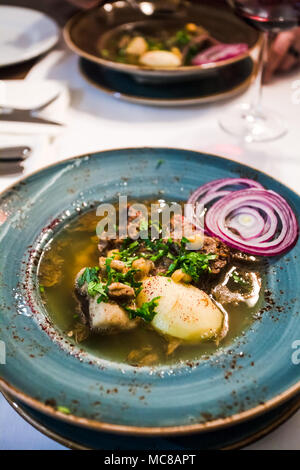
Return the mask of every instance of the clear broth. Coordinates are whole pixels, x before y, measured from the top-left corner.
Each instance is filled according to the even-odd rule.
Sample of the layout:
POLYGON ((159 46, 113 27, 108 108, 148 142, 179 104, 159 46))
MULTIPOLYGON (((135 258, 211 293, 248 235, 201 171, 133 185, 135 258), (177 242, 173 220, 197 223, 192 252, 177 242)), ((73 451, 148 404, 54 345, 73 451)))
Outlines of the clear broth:
MULTIPOLYGON (((51 321, 60 331, 64 333, 70 342, 74 342, 73 338, 68 338, 67 333, 75 328, 79 321, 78 304, 74 292, 74 279, 82 267, 98 265, 99 252, 97 246, 96 226, 100 219, 96 216, 95 209, 78 217, 63 228, 50 242, 41 257, 38 274, 42 299, 46 306, 51 321), (52 285, 53 281, 58 281, 52 285)), ((231 306, 226 308, 229 315, 229 331, 226 337, 218 347, 214 341, 201 343, 197 345, 182 344, 168 357, 166 353, 168 343, 166 339, 143 322, 136 328, 132 330, 109 335, 90 333, 89 337, 80 343, 80 347, 100 358, 121 363, 128 363, 127 358, 130 352, 146 347, 157 353, 158 358, 154 365, 174 364, 183 361, 193 361, 215 352, 218 348, 229 345, 236 338, 242 335, 243 331, 249 328, 255 317, 255 313, 262 307, 262 293, 260 299, 254 308, 249 308, 245 304, 238 307, 231 306)), ((261 293, 264 291, 262 284, 261 293)))

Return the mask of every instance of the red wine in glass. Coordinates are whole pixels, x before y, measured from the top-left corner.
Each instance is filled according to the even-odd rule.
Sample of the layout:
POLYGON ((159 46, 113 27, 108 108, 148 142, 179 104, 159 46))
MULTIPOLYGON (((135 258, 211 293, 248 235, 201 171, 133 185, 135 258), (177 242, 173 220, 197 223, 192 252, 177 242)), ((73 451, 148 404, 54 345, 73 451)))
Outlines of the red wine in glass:
POLYGON ((219 122, 223 130, 246 140, 246 142, 258 141, 260 142, 273 140, 285 134, 287 130, 286 124, 276 112, 264 108, 261 103, 262 76, 265 54, 268 41, 268 33, 278 33, 284 31, 290 30, 300 25, 300 0, 228 0, 229 3, 239 17, 256 29, 262 32, 261 38, 262 42, 260 53, 257 60, 257 72, 252 102, 242 104, 220 118, 219 122))
POLYGON ((234 9, 236 14, 252 26, 257 29, 264 32, 278 32, 292 29, 300 24, 300 0, 229 0, 229 2, 234 9))

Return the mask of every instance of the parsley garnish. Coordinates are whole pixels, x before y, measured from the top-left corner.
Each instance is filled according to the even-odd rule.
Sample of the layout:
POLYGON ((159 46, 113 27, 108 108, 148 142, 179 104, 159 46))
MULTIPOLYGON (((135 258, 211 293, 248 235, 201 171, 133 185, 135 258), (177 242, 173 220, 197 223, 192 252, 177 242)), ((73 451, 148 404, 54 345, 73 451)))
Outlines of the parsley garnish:
POLYGON ((140 223, 140 231, 148 231, 148 225, 147 221, 143 219, 140 223))
POLYGON ((65 414, 70 414, 71 412, 69 408, 64 406, 57 406, 56 410, 57 408, 57 412, 58 411, 65 414))
POLYGON ((186 30, 181 30, 177 31, 175 38, 177 44, 181 46, 185 46, 186 45, 190 42, 191 38, 191 37, 187 32, 186 30))
POLYGON ((189 251, 191 252, 186 252, 178 257, 174 261, 169 267, 166 275, 171 275, 174 271, 181 268, 185 273, 190 275, 195 282, 198 282, 201 277, 205 271, 211 272, 209 261, 215 259, 216 255, 211 254, 207 254, 196 252, 189 251))
MULTIPOLYGON (((137 259, 138 259, 138 256, 134 254, 136 250, 139 246, 139 242, 137 240, 131 243, 130 243, 128 247, 123 249, 117 254, 121 257, 120 258, 127 266, 131 266, 132 262, 137 259)), ((123 248, 127 244, 130 239, 126 239, 123 243, 123 248)))
POLYGON ((143 320, 147 322, 151 322, 156 314, 155 308, 156 308, 158 304, 158 299, 161 297, 155 297, 149 302, 144 302, 140 308, 134 309, 124 306, 125 310, 129 313, 129 318, 132 319, 139 317, 143 319, 143 320))
POLYGON ((145 239, 145 244, 148 251, 150 251, 156 253, 148 257, 154 262, 163 257, 163 256, 167 256, 170 252, 170 247, 172 243, 172 239, 168 239, 166 243, 160 239, 156 239, 152 241, 148 239, 146 241, 145 239))
POLYGON ((93 268, 87 267, 79 278, 77 282, 78 286, 81 287, 82 287, 85 282, 89 283, 93 281, 94 282, 98 283, 99 282, 98 273, 99 271, 99 267, 91 267, 93 268))
POLYGON ((165 160, 161 159, 159 160, 158 160, 155 168, 157 169, 161 168, 159 167, 165 162, 163 161, 165 160))
MULTIPOLYGON (((166 240, 158 239, 153 240, 149 239, 132 241, 129 237, 124 241, 121 250, 118 254, 120 258, 129 268, 133 261, 141 257, 147 258, 155 262, 164 257, 171 259, 172 261, 166 273, 161 275, 171 276, 175 270, 180 269, 191 276, 194 282, 198 282, 204 272, 212 272, 208 262, 217 258, 217 255, 201 253, 187 250, 186 245, 190 241, 183 236, 181 243, 176 242, 170 238, 166 240), (144 252, 137 254, 141 246, 144 248, 144 252)), ((135 292, 135 297, 139 294, 142 288, 142 282, 136 281, 136 274, 139 270, 130 268, 127 272, 120 272, 112 268, 111 264, 114 258, 109 256, 105 261, 105 271, 104 279, 98 279, 99 267, 86 268, 78 280, 78 286, 82 287, 84 283, 87 283, 87 289, 88 293, 92 298, 98 295, 97 302, 109 302, 109 286, 116 281, 127 285, 133 288, 135 292)), ((151 321, 155 314, 156 298, 152 301, 144 304, 139 308, 135 310, 128 307, 124 307, 130 314, 132 319, 138 316, 142 317, 146 321, 151 321)), ((233 276, 234 281, 239 277, 236 272, 233 276)), ((142 225, 143 230, 147 225, 142 225)))
POLYGON ((232 280, 233 278, 234 283, 238 284, 243 287, 247 287, 249 286, 249 282, 241 276, 239 275, 237 271, 233 271, 231 275, 232 280))
POLYGON ((101 298, 101 302, 102 301, 105 299, 109 300, 108 299, 108 296, 105 287, 107 286, 101 282, 98 282, 92 281, 88 283, 88 294, 93 297, 97 295, 98 294, 100 294, 101 298))

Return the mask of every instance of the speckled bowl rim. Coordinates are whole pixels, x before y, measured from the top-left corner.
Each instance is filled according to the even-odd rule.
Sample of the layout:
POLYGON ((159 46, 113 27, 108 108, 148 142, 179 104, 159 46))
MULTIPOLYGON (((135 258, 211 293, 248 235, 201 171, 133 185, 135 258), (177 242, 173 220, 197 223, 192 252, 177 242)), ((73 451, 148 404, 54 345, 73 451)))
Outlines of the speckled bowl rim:
POLYGON ((214 70, 240 61, 251 56, 255 49, 261 46, 263 41, 263 34, 258 33, 257 41, 244 53, 232 58, 216 62, 211 62, 206 64, 175 67, 162 67, 156 68, 139 65, 123 64, 113 61, 108 60, 85 51, 74 42, 71 36, 71 30, 73 25, 80 17, 86 15, 85 11, 77 13, 69 19, 63 29, 63 37, 68 47, 78 55, 107 68, 121 72, 133 74, 135 72, 139 73, 142 72, 146 75, 149 71, 149 78, 154 73, 169 74, 174 72, 174 75, 182 73, 183 78, 185 73, 189 72, 194 73, 203 71, 214 70))
MULTIPOLYGON (((158 426, 148 427, 125 425, 115 424, 76 416, 72 414, 65 414, 24 393, 0 377, 0 390, 21 401, 35 409, 52 417, 79 426, 102 431, 132 435, 148 436, 163 435, 179 435, 212 431, 217 429, 221 429, 255 417, 280 405, 300 392, 300 380, 285 391, 269 400, 257 406, 225 418, 220 418, 205 422, 185 425, 169 426, 162 427, 158 426)), ((53 164, 47 165, 19 179, 0 193, 0 198, 9 190, 21 182, 45 169, 54 167, 58 164, 64 163, 74 159, 79 159, 91 154, 101 154, 108 150, 101 150, 67 158, 53 164)), ((108 149, 111 151, 143 151, 149 149, 159 149, 174 150, 174 148, 168 147, 130 147, 126 148, 120 148, 108 149)), ((205 152, 206 155, 234 163, 238 163, 237 161, 215 154, 205 152)), ((277 182, 278 180, 264 172, 252 166, 246 165, 249 169, 260 173, 277 182)), ((283 183, 296 197, 300 197, 296 192, 283 183)), ((176 150, 190 151, 188 149, 176 148, 176 150)))

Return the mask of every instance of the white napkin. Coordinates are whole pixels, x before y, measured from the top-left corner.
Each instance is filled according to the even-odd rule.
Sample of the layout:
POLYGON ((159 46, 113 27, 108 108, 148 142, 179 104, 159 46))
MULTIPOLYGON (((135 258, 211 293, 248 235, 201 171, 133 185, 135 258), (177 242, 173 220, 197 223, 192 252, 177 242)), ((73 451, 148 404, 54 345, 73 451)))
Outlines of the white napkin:
MULTIPOLYGON (((69 102, 69 92, 64 82, 53 80, 29 79, 31 80, 4 80, 0 81, 0 106, 9 106, 26 109, 41 105, 53 97, 58 94, 58 98, 44 110, 39 113, 39 116, 55 121, 63 123, 69 102)), ((14 122, 10 121, 0 121, 0 133, 27 134, 37 134, 58 135, 66 128, 63 126, 59 126, 44 124, 14 122)))

